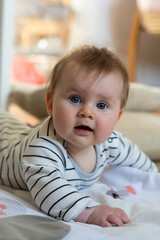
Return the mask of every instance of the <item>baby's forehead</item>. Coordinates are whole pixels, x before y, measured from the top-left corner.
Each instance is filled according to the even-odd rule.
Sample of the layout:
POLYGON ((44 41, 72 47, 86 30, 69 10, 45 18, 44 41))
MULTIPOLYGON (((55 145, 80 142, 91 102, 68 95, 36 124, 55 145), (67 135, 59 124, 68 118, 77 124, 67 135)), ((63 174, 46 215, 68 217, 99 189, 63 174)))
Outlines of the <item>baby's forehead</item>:
POLYGON ((112 72, 104 71, 99 71, 96 69, 89 69, 86 67, 76 62, 69 62, 71 63, 67 63, 66 66, 65 71, 62 73, 60 81, 59 80, 60 85, 68 84, 70 85, 71 84, 79 86, 84 85, 84 83, 88 90, 91 86, 96 86, 97 88, 97 84, 101 84, 103 82, 104 84, 109 81, 111 85, 115 80, 116 80, 119 85, 119 87, 122 86, 122 82, 123 82, 121 74, 118 73, 118 71, 110 71, 112 72))
POLYGON ((64 77, 70 75, 70 77, 77 77, 79 75, 83 75, 87 76, 87 79, 93 81, 91 82, 95 82, 98 79, 102 79, 98 77, 101 76, 105 77, 109 75, 110 74, 116 74, 116 75, 119 79, 123 81, 121 73, 116 69, 110 70, 106 68, 102 69, 99 68, 95 66, 85 65, 83 63, 76 61, 72 61, 74 60, 67 62, 64 67, 63 71, 61 75, 62 76, 64 77))
POLYGON ((79 63, 75 62, 72 61, 72 62, 67 63, 64 68, 62 72, 60 82, 64 82, 69 81, 74 79, 76 82, 76 79, 81 82, 85 81, 93 83, 97 78, 100 74, 101 73, 96 70, 98 69, 91 69, 87 66, 85 66, 79 63))
POLYGON ((77 76, 79 74, 84 74, 88 76, 88 77, 91 76, 94 78, 95 78, 101 74, 104 73, 102 74, 106 73, 104 74, 108 74, 110 73, 105 70, 101 70, 94 66, 86 65, 85 65, 82 63, 78 61, 72 61, 74 60, 67 62, 64 67, 62 73, 64 77, 67 74, 69 74, 73 76, 73 75, 77 76))

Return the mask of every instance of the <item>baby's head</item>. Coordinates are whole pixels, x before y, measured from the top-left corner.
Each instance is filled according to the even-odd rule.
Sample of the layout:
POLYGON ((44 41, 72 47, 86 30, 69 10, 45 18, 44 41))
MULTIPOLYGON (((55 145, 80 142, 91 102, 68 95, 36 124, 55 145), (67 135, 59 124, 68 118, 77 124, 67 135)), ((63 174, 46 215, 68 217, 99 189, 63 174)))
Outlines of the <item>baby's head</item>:
MULTIPOLYGON (((94 72, 95 72, 97 76, 101 74, 101 73, 105 73, 108 74, 113 72, 118 73, 121 75, 123 83, 123 88, 121 98, 121 109, 123 109, 126 103, 128 97, 129 89, 129 82, 127 70, 121 60, 114 54, 110 51, 105 48, 98 48, 94 46, 86 45, 85 45, 74 49, 74 50, 70 52, 59 60, 59 61, 55 66, 52 72, 48 88, 48 90, 47 94, 51 96, 53 96, 58 82, 63 73, 64 75, 65 73, 65 69, 70 65, 71 61, 72 63, 80 65, 82 69, 89 73, 94 72)), ((73 70, 75 69, 71 69, 71 71, 73 70)))

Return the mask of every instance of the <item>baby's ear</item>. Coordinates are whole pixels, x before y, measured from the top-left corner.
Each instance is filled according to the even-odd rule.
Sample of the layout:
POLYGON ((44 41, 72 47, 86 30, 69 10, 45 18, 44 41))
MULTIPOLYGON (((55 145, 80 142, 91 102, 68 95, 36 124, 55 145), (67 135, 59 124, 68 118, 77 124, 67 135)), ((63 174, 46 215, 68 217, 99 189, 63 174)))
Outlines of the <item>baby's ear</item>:
POLYGON ((51 93, 47 93, 46 99, 47 111, 49 116, 52 116, 53 106, 53 98, 51 93))
POLYGON ((118 116, 117 122, 117 124, 124 110, 122 109, 121 109, 118 116))

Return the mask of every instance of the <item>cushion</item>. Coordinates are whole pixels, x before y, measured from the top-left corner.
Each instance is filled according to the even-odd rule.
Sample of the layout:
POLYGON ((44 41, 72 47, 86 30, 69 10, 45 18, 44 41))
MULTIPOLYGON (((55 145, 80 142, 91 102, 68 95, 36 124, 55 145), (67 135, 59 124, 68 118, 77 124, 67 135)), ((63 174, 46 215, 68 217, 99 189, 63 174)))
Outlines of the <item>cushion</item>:
POLYGON ((155 111, 160 110, 160 87, 150 86, 145 84, 139 83, 131 83, 130 86, 130 90, 128 99, 127 104, 125 109, 131 111, 155 111))
POLYGON ((149 112, 129 111, 125 111, 122 115, 115 129, 121 132, 128 138, 138 145, 139 148, 143 151, 153 160, 160 160, 160 115, 155 113, 149 112))
POLYGON ((36 86, 20 84, 17 84, 12 86, 8 100, 8 104, 13 103, 17 104, 19 106, 29 113, 40 119, 47 117, 47 112, 45 100, 46 92, 46 84, 40 86, 36 86))

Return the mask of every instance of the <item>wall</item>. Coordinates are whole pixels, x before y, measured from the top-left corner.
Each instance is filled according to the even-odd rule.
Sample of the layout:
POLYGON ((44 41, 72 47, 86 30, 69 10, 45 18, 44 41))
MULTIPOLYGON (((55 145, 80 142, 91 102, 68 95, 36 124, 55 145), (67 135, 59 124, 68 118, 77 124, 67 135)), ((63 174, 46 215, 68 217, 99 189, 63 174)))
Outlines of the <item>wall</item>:
POLYGON ((139 40, 138 58, 137 67, 137 74, 136 76, 138 81, 144 83, 151 85, 158 86, 160 86, 160 36, 150 35, 143 32, 140 33, 139 40))
POLYGON ((133 14, 133 10, 135 6, 135 1, 133 0, 87 0, 89 1, 81 0, 72 0, 73 7, 75 12, 75 23, 73 27, 72 44, 77 44, 80 42, 95 44, 101 46, 101 45, 106 46, 113 50, 118 52, 122 55, 126 55, 126 47, 128 43, 128 37, 133 14))
MULTIPOLYGON (((127 64, 127 54, 128 40, 133 16, 135 8, 135 0, 71 0, 75 14, 75 22, 73 25, 73 32, 69 48, 71 48, 75 45, 82 43, 90 43, 99 46, 105 46, 118 53, 127 64)), ((13 50, 12 46, 13 40, 13 29, 14 7, 14 0, 0 0, 0 72, 0 107, 6 108, 6 100, 10 85, 10 66, 13 50)), ((142 32, 139 38, 139 44, 137 64, 137 81, 158 86, 160 86, 160 37, 148 35, 142 32)))
POLYGON ((0 107, 2 108, 6 108, 7 101, 7 97, 10 89, 10 70, 12 54, 13 48, 12 49, 13 37, 13 20, 14 10, 13 12, 14 6, 14 0, 0 0, 0 107))
MULTIPOLYGON (((71 40, 70 47, 71 47, 80 43, 89 43, 94 44, 100 46, 105 46, 118 53, 127 64, 127 55, 129 36, 133 17, 136 6, 136 0, 87 0, 89 1, 81 0, 72 0, 73 7, 75 12, 75 23, 73 26, 73 34, 71 40)), ((137 67, 136 78, 137 82, 141 82, 157 86, 160 86, 160 37, 154 36, 141 32, 139 36, 139 48, 137 54, 137 67)))

